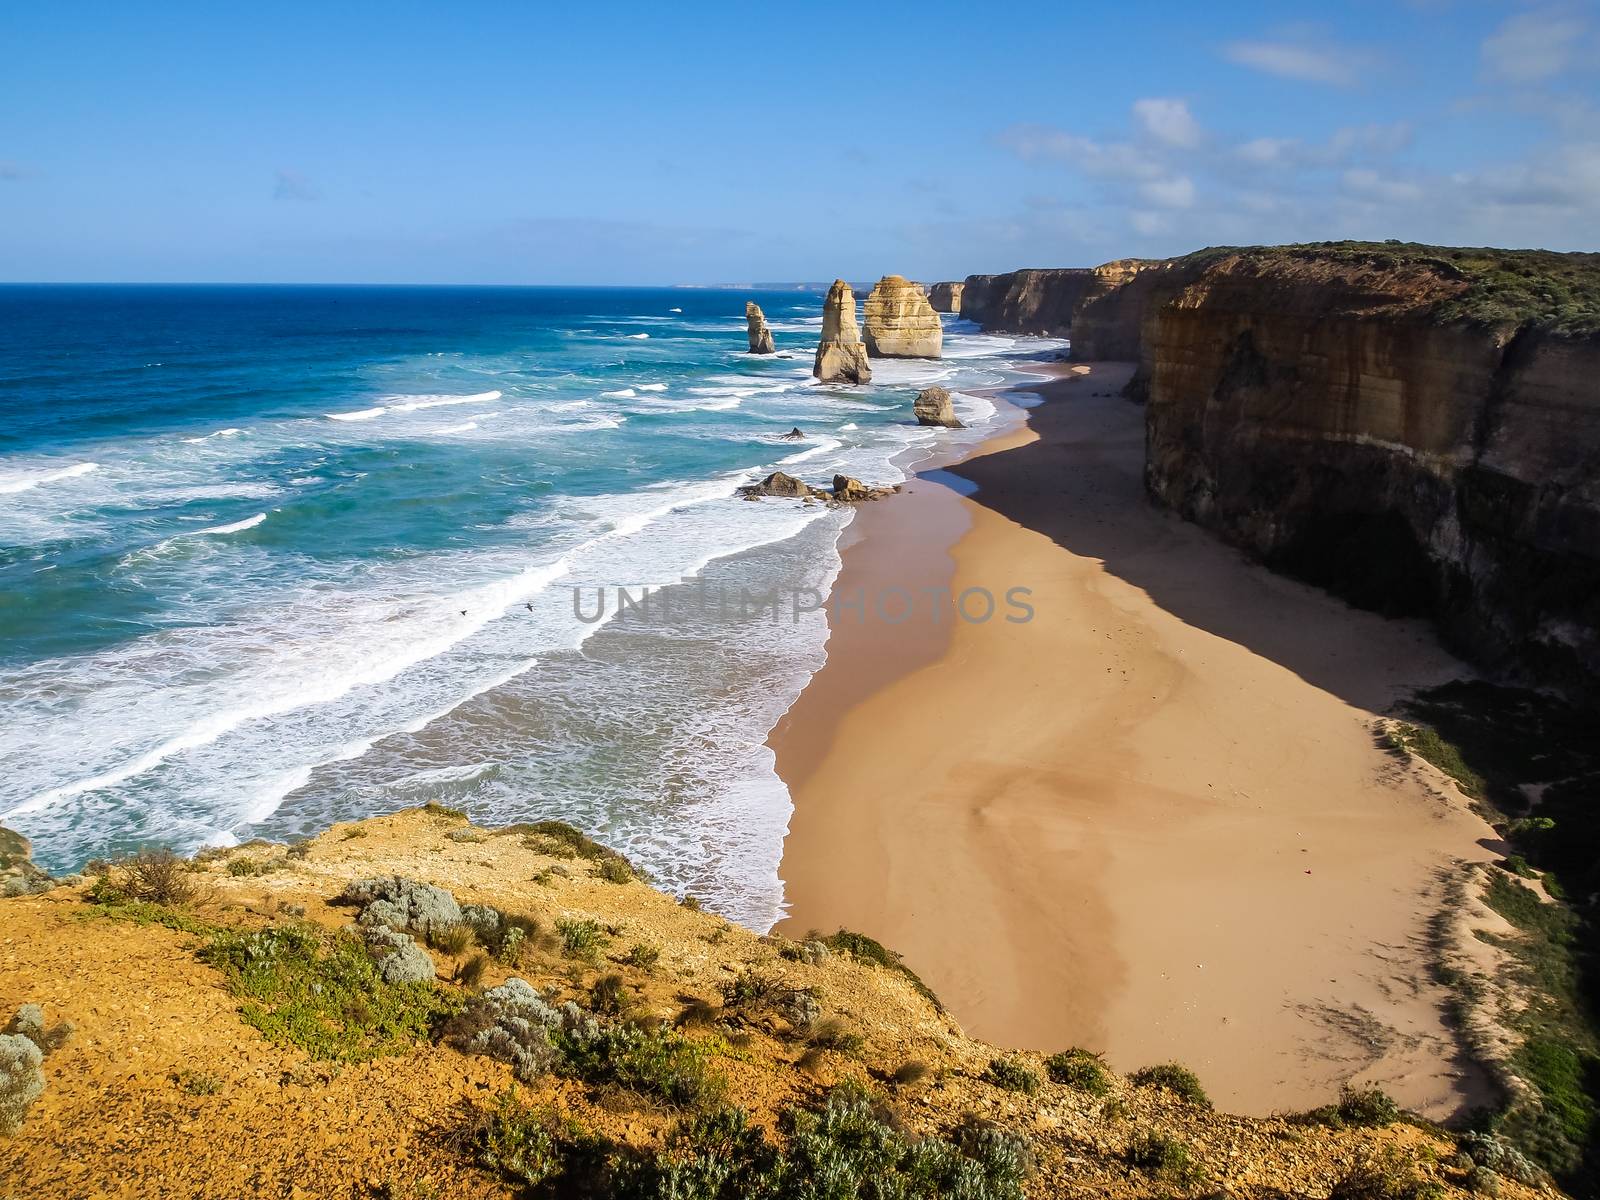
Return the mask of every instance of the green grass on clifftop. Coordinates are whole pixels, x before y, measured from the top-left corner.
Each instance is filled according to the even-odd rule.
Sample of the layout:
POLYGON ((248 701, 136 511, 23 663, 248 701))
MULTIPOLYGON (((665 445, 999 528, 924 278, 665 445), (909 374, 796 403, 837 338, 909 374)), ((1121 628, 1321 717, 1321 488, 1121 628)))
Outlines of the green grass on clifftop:
POLYGON ((1447 247, 1392 241, 1378 242, 1344 241, 1261 247, 1209 247, 1173 261, 1200 266, 1235 253, 1266 261, 1273 259, 1346 263, 1388 269, 1427 268, 1448 279, 1466 281, 1467 291, 1440 306, 1434 315, 1441 321, 1466 320, 1496 327, 1536 326, 1574 335, 1600 334, 1600 254, 1473 247, 1447 247))

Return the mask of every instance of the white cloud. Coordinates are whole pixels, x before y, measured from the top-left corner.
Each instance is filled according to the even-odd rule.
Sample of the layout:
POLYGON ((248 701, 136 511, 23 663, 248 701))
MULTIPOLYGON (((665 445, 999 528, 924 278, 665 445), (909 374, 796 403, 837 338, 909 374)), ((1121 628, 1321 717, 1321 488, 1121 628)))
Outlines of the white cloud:
POLYGON ((1172 146, 1183 148, 1196 148, 1204 139, 1203 131, 1190 112, 1186 102, 1180 99, 1145 98, 1136 101, 1132 108, 1133 114, 1144 130, 1159 141, 1172 146))
POLYGON ((1160 178, 1165 172, 1161 163, 1144 151, 1127 143, 1098 141, 1052 127, 1033 124, 1023 124, 1010 127, 999 135, 999 142, 1025 160, 1059 162, 1095 176, 1129 180, 1148 180, 1160 178))
POLYGON ((1164 208, 1180 209, 1192 207, 1195 201, 1196 191, 1193 181, 1185 175, 1143 183, 1139 189, 1139 193, 1148 203, 1164 208))
POLYGON ((1486 75, 1490 78, 1516 84, 1533 84, 1549 80, 1564 73, 1579 62, 1581 44, 1588 30, 1585 21, 1576 14, 1559 9, 1520 13, 1509 17, 1482 44, 1481 51, 1486 75))
POLYGON ((1173 232, 1173 223, 1168 215, 1139 210, 1129 212, 1129 223, 1136 232, 1146 236, 1160 236, 1173 232))
POLYGON ((1243 40, 1230 43, 1223 47, 1223 55, 1231 62, 1283 78, 1348 87, 1356 83, 1368 57, 1360 52, 1329 45, 1318 46, 1296 41, 1243 40))
POLYGON ((301 172, 282 167, 275 172, 275 184, 273 194, 274 200, 308 202, 318 199, 318 192, 314 185, 301 172))
POLYGON ((1414 182, 1386 177, 1374 169, 1362 167, 1346 170, 1341 177, 1341 182, 1347 192, 1361 199, 1391 204, 1411 203, 1420 200, 1425 193, 1423 188, 1414 182))

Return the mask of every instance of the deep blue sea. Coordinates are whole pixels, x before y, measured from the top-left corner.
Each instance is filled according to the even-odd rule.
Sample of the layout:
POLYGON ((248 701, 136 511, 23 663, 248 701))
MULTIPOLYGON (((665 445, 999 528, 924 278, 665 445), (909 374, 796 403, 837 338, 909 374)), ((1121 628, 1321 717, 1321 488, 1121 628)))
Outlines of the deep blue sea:
POLYGON ((720 589, 828 586, 849 510, 732 498, 735 487, 781 467, 821 483, 840 470, 874 483, 902 480, 916 448, 981 437, 996 416, 987 400, 958 396, 969 432, 920 429, 908 419, 917 387, 982 388, 1018 378, 1046 343, 988 336, 952 321, 941 362, 876 362, 872 386, 822 387, 809 378, 822 298, 809 292, 459 287, 13 286, 0 286, 0 821, 27 834, 50 869, 152 843, 183 848, 316 830, 329 822, 434 800, 463 807, 487 824, 560 816, 622 848, 660 880, 758 928, 776 919, 783 898, 777 868, 790 805, 764 738, 825 657, 825 616, 731 623, 704 615, 594 621, 596 590, 697 582, 720 589), (766 309, 781 356, 747 355, 742 306, 752 297, 766 309), (798 425, 807 441, 779 440, 798 425))

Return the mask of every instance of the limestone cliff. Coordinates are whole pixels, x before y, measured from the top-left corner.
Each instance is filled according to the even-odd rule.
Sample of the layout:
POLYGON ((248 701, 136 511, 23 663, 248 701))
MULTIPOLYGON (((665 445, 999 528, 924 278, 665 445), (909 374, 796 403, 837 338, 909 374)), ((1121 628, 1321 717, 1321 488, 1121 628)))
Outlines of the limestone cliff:
POLYGON ((746 312, 749 352, 753 354, 773 354, 775 350, 772 334, 761 308, 753 302, 746 302, 746 312))
POLYGON ((884 358, 940 358, 942 350, 942 326, 938 316, 920 286, 898 275, 888 275, 881 278, 867 297, 864 307, 865 342, 869 356, 884 358))
POLYGON ((988 329, 1053 336, 1066 336, 1078 305, 1094 284, 1094 272, 1087 268, 1021 270, 1002 275, 968 276, 963 284, 962 316, 988 329))
POLYGON ((1206 252, 1171 264, 1146 298, 1141 372, 1147 397, 1147 483, 1152 496, 1286 572, 1311 580, 1362 606, 1434 617, 1455 648, 1477 661, 1596 696, 1600 672, 1600 305, 1595 302, 1600 256, 1335 246, 1206 252))
POLYGON ((1091 268, 1029 269, 998 275, 967 277, 962 296, 962 315, 987 329, 1071 338, 1074 360, 1136 359, 1143 312, 1159 280, 1170 268, 1166 260, 1124 259, 1091 268))
POLYGON ((962 313, 962 296, 965 284, 959 282, 936 282, 928 290, 929 303, 936 312, 958 314, 962 313))
POLYGON ((824 382, 868 383, 872 377, 865 345, 861 342, 857 323, 854 295, 848 283, 837 278, 825 297, 822 329, 814 364, 813 376, 824 382))

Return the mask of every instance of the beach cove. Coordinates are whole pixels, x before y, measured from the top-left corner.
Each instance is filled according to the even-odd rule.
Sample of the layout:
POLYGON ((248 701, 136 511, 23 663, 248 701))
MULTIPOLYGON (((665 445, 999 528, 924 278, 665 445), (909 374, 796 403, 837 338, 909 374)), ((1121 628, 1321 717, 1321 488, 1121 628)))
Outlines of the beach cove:
POLYGON ((1386 620, 1268 571, 1147 502, 1143 490, 1143 410, 1119 397, 1131 366, 1095 363, 1019 397, 1044 404, 960 463, 922 470, 895 500, 861 510, 847 534, 835 592, 1028 587, 1036 618, 1026 623, 912 620, 894 624, 835 613, 824 665, 769 739, 795 804, 781 867, 790 912, 779 932, 856 928, 902 953, 970 1032, 1049 1052, 1074 1044, 1105 1053, 1119 1071, 1174 1059, 1196 1070, 1220 1105, 1265 1114, 1321 1104, 1347 1083, 1382 1085, 1405 1106, 1441 1119, 1485 1102, 1489 1086, 1444 1021, 1445 990, 1431 981, 1427 921, 1442 905, 1440 873, 1453 862, 1492 860, 1494 832, 1426 769, 1400 763, 1377 744, 1375 723, 1402 693, 1464 674, 1423 623, 1386 620))

